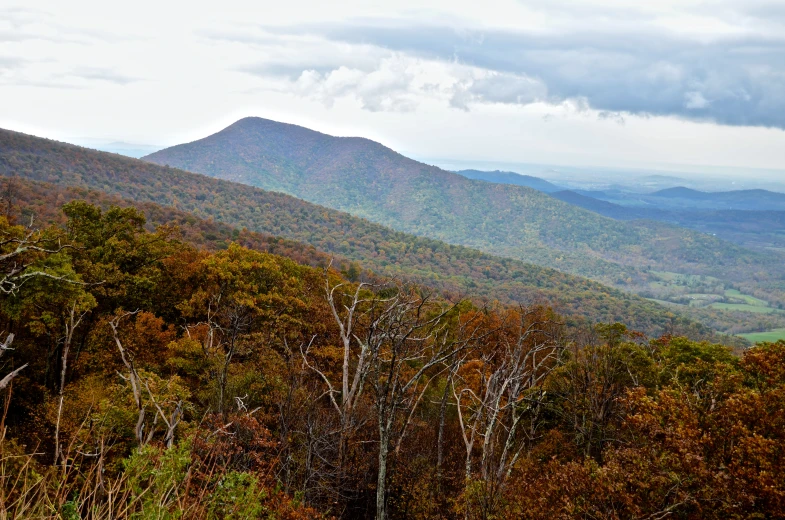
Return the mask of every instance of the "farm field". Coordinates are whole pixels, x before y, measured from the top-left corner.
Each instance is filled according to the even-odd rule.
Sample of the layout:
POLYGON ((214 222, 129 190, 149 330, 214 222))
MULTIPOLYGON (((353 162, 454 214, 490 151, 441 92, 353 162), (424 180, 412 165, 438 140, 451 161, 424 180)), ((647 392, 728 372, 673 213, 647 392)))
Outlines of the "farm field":
POLYGON ((712 308, 724 310, 748 312, 769 314, 774 313, 782 313, 783 311, 778 309, 766 306, 745 304, 723 303, 714 303, 709 306, 712 308))
POLYGON ((764 342, 775 342, 779 340, 785 340, 785 327, 780 329, 775 329, 770 331, 754 333, 739 334, 737 335, 753 343, 764 342))

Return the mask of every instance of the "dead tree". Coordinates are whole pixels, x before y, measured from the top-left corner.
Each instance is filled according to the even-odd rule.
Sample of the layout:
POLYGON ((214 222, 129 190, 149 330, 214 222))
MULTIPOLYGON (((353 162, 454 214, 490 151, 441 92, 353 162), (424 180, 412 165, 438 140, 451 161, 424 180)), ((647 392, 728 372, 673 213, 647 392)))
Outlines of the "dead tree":
POLYGON ((17 293, 25 283, 36 278, 42 278, 74 284, 85 285, 85 283, 70 279, 67 275, 60 276, 52 274, 40 269, 30 269, 41 256, 55 254, 72 247, 68 244, 63 245, 59 241, 55 242, 43 236, 40 231, 28 228, 23 236, 17 236, 7 231, 0 231, 0 251, 6 251, 0 254, 0 294, 11 295, 17 293))
POLYGON ((351 293, 345 295, 344 290, 350 284, 342 283, 331 286, 328 269, 325 269, 325 297, 338 329, 342 350, 342 369, 340 382, 333 381, 317 364, 312 358, 310 351, 314 338, 306 345, 301 345, 300 350, 304 366, 318 375, 327 388, 325 393, 340 419, 338 450, 338 473, 342 475, 347 439, 353 426, 353 414, 363 391, 364 384, 369 368, 369 355, 368 346, 357 339, 358 329, 362 329, 370 307, 379 304, 383 301, 367 292, 374 287, 364 283, 358 284, 351 293))
POLYGON ((474 372, 472 379, 478 381, 476 388, 468 385, 457 390, 453 379, 453 392, 466 453, 465 464, 465 477, 467 485, 473 480, 475 452, 479 451, 479 476, 485 487, 481 507, 490 513, 494 507, 493 502, 526 447, 531 445, 537 435, 545 392, 541 388, 542 381, 555 367, 562 350, 556 336, 553 323, 543 316, 540 308, 519 313, 516 323, 507 324, 494 337, 494 341, 486 345, 482 355, 463 366, 464 370, 474 372))
POLYGON ((118 315, 109 322, 117 348, 123 364, 126 368, 127 374, 119 374, 121 378, 130 383, 134 401, 137 411, 137 421, 134 430, 137 441, 140 447, 145 445, 152 439, 152 435, 157 417, 156 413, 153 424, 149 429, 147 435, 145 435, 146 406, 143 401, 142 392, 142 380, 135 366, 133 354, 125 349, 120 338, 118 328, 120 322, 123 318, 137 314, 139 310, 131 312, 126 312, 118 315))
MULTIPOLYGON (((29 365, 24 364, 9 373, 0 380, 0 391, 4 390, 21 371, 29 365)), ((0 344, 0 358, 2 358, 5 353, 12 350, 11 345, 14 339, 14 333, 9 333, 4 342, 0 344)))
POLYGON ((237 350, 239 341, 244 334, 250 330, 256 316, 254 308, 239 302, 231 296, 228 285, 223 282, 207 299, 207 306, 205 310, 205 321, 186 326, 185 331, 191 338, 191 329, 200 326, 207 326, 207 331, 202 343, 202 347, 205 357, 215 363, 209 374, 210 378, 216 380, 218 392, 216 412, 225 416, 226 410, 226 402, 233 400, 226 396, 230 367, 237 350))
POLYGON ((137 410, 137 420, 134 430, 137 441, 140 447, 150 443, 155 434, 159 417, 166 426, 164 441, 167 448, 172 446, 176 429, 182 419, 184 403, 183 399, 177 399, 171 413, 167 414, 163 409, 150 388, 148 379, 139 374, 134 362, 134 355, 124 347, 119 334, 119 324, 122 319, 137 314, 140 310, 132 312, 125 312, 114 317, 109 323, 122 363, 126 368, 127 374, 119 374, 121 378, 130 384, 134 403, 137 410), (153 406, 152 422, 148 425, 147 405, 143 395, 143 386, 146 391, 150 402, 153 406))
MULTIPOLYGON (((62 339, 61 367, 58 394, 59 400, 55 432, 55 462, 59 461, 62 455, 59 438, 61 421, 64 402, 64 392, 68 363, 68 356, 73 340, 73 336, 75 331, 88 311, 77 312, 77 302, 74 301, 69 312, 65 325, 65 334, 62 339)), ((64 458, 62 464, 66 463, 64 458)))
POLYGON ((170 448, 173 444, 176 429, 179 424, 182 417, 184 404, 182 399, 178 399, 171 414, 167 415, 156 400, 154 395, 146 381, 144 381, 145 387, 148 393, 150 400, 155 407, 157 412, 166 425, 167 429, 164 437, 164 441, 166 448, 170 448))
POLYGON ((449 329, 447 317, 454 307, 444 307, 418 294, 413 287, 399 286, 392 297, 371 308, 369 323, 364 335, 357 340, 369 354, 368 384, 372 387, 379 434, 378 467, 376 503, 376 519, 383 520, 386 516, 386 486, 390 449, 395 453, 399 452, 407 430, 422 399, 431 382, 444 370, 445 362, 469 346, 473 338, 465 336, 463 326, 457 331, 449 329))
MULTIPOLYGON (((73 246, 67 244, 55 243, 43 236, 41 232, 32 228, 32 221, 23 235, 13 233, 9 231, 0 231, 0 251, 5 251, 0 254, 0 294, 7 296, 16 295, 25 283, 37 278, 44 278, 74 284, 85 285, 81 282, 71 279, 67 276, 58 276, 39 269, 30 269, 40 257, 58 253, 73 246)), ((18 374, 29 365, 25 364, 9 373, 0 380, 0 390, 5 389, 18 374)), ((14 338, 14 334, 9 334, 0 346, 0 357, 10 350, 14 338)))

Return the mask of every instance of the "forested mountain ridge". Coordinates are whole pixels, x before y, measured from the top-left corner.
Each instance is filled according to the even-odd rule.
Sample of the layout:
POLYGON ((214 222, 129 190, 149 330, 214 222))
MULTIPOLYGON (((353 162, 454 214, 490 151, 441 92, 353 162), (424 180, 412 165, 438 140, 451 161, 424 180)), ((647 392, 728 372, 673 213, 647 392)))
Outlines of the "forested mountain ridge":
POLYGON ((785 274, 780 257, 750 251, 705 234, 670 226, 653 226, 613 220, 552 198, 531 188, 476 181, 409 159, 378 143, 362 138, 334 137, 297 126, 256 118, 246 118, 204 139, 159 151, 143 159, 291 194, 304 199, 361 216, 396 229, 550 267, 624 287, 635 287, 643 275, 642 266, 694 274, 745 278, 750 271, 770 279, 780 279, 785 274))
POLYGON ((758 210, 781 211, 785 210, 785 194, 762 189, 755 189, 713 192, 705 192, 683 187, 676 187, 653 192, 648 196, 662 199, 671 199, 673 203, 692 203, 699 207, 715 209, 758 210))
POLYGON ((685 209, 682 204, 681 209, 665 209, 657 207, 652 204, 646 205, 627 206, 568 190, 549 193, 552 197, 614 219, 625 220, 636 220, 641 219, 661 221, 707 233, 748 248, 769 250, 773 248, 785 251, 785 238, 781 232, 785 227, 785 211, 734 209, 717 210, 713 209, 685 209))
MULTIPOLYGON (((118 202, 115 197, 137 204, 154 203, 181 212, 180 223, 190 214, 197 218, 213 220, 238 228, 287 238, 313 247, 328 254, 338 255, 380 275, 403 278, 451 293, 506 302, 548 302, 574 319, 586 318, 591 321, 621 321, 636 329, 655 334, 675 328, 696 337, 705 336, 708 331, 654 303, 593 282, 557 271, 510 259, 499 258, 470 249, 394 231, 348 214, 314 205, 289 196, 146 162, 8 131, 0 131, 0 174, 54 184, 64 192, 43 188, 30 188, 31 208, 55 208, 74 198, 85 198, 95 203, 118 202)), ((158 221, 169 223, 171 217, 158 221)))
POLYGON ((455 173, 470 179, 478 180, 482 180, 487 182, 525 186, 547 193, 556 192, 564 189, 541 178, 512 172, 495 170, 496 171, 485 171, 468 169, 455 171, 455 173))

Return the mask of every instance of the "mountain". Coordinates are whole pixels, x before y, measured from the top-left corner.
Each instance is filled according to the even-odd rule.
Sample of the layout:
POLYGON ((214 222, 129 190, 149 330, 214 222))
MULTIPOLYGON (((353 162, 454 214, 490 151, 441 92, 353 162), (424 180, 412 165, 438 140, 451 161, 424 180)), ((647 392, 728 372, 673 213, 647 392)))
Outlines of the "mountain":
POLYGON ((466 178, 501 184, 508 184, 513 185, 526 186, 545 193, 550 193, 562 190, 562 188, 551 183, 543 179, 537 177, 510 172, 495 170, 497 171, 484 171, 469 169, 454 172, 466 178))
POLYGON ((152 153, 161 149, 163 147, 147 144, 129 143, 121 141, 111 141, 96 139, 85 139, 78 141, 79 145, 94 149, 101 151, 109 152, 134 158, 138 158, 152 153))
POLYGON ((647 219, 659 221, 691 229, 715 236, 748 248, 765 250, 770 249, 785 250, 785 237, 782 232, 785 227, 785 211, 723 210, 683 209, 682 210, 660 209, 651 205, 643 206, 625 206, 603 200, 608 194, 601 192, 603 198, 595 198, 585 193, 601 197, 594 192, 564 190, 551 193, 552 197, 614 219, 625 220, 647 219))
POLYGON ((204 139, 168 148, 143 158, 151 162, 178 167, 216 177, 295 195, 305 200, 347 212, 405 232, 479 249, 488 253, 535 263, 634 290, 639 289, 648 269, 717 277, 732 282, 750 282, 756 290, 769 291, 767 297, 785 302, 785 293, 773 282, 785 279, 781 256, 750 251, 707 234, 676 227, 610 219, 559 200, 528 187, 478 181, 409 159, 378 143, 363 138, 330 136, 301 127, 258 118, 245 118, 204 139))
POLYGON ((562 201, 614 219, 623 220, 629 220, 645 218, 658 219, 657 217, 664 217, 667 213, 657 209, 635 208, 630 208, 613 203, 578 192, 570 190, 563 190, 551 193, 550 196, 562 201))
POLYGON ((650 194, 652 196, 670 198, 680 198, 694 200, 706 200, 711 197, 711 193, 703 192, 681 186, 670 188, 657 191, 650 194))
MULTIPOLYGON (((285 195, 137 160, 0 129, 0 175, 7 177, 3 191, 9 200, 26 199, 26 218, 33 211, 46 214, 69 200, 80 198, 101 204, 142 205, 146 212, 158 215, 158 222, 185 225, 197 243, 212 243, 217 246, 231 239, 242 239, 250 233, 263 233, 262 238, 253 239, 252 244, 268 243, 266 251, 294 251, 303 259, 323 259, 329 256, 361 263, 362 268, 380 275, 410 280, 451 295, 470 295, 475 299, 511 303, 549 302, 573 321, 621 321, 636 329, 655 335, 674 327, 697 338, 710 333, 707 329, 655 303, 585 279, 515 260, 497 257, 468 248, 398 232, 342 212, 328 209, 285 195), (235 228, 232 232, 215 228, 214 221, 235 228), (310 251, 309 246, 325 253, 310 251), (299 246, 284 239, 305 244, 299 246)), ((734 320, 727 314, 724 323, 729 326, 734 320)))
POLYGON ((648 198, 668 199, 671 204, 678 204, 684 207, 685 205, 697 208, 748 210, 772 210, 781 211, 785 210, 785 194, 761 189, 743 190, 720 192, 704 192, 682 187, 676 187, 651 193, 648 198))

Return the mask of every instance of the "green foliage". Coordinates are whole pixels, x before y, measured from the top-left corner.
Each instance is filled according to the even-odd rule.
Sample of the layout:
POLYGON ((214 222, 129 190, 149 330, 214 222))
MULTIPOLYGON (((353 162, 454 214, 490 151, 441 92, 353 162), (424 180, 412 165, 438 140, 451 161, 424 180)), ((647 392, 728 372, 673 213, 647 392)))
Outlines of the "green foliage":
POLYGON ((733 364, 736 360, 731 351, 727 346, 716 344, 712 344, 705 342, 698 343, 689 341, 685 338, 674 338, 667 341, 665 347, 660 350, 659 353, 667 363, 677 365, 688 365, 693 364, 699 361, 710 364, 718 363, 733 364))
POLYGON ((189 443, 180 443, 166 450, 151 446, 142 447, 134 452, 124 463, 125 474, 132 493, 131 499, 137 503, 136 511, 130 518, 141 520, 174 520, 181 518, 182 510, 177 507, 177 501, 186 477, 191 460, 189 443))
POLYGON ((258 480, 252 475, 248 473, 232 471, 221 477, 214 487, 215 491, 211 495, 208 516, 209 520, 217 519, 226 520, 241 520, 268 517, 269 512, 263 504, 267 496, 265 491, 259 488, 258 480))

